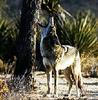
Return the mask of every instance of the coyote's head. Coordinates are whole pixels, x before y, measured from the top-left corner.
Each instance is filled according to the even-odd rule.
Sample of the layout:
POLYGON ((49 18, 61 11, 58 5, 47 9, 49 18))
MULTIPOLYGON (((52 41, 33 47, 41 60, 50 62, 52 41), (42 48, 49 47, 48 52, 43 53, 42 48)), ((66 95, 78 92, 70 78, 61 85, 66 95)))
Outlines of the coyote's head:
POLYGON ((50 16, 48 24, 45 28, 44 27, 42 32, 41 35, 41 39, 43 40, 43 44, 45 49, 50 49, 50 50, 54 47, 56 46, 54 45, 59 45, 60 43, 58 37, 56 33, 56 29, 54 25, 54 19, 55 18, 51 17, 50 16))

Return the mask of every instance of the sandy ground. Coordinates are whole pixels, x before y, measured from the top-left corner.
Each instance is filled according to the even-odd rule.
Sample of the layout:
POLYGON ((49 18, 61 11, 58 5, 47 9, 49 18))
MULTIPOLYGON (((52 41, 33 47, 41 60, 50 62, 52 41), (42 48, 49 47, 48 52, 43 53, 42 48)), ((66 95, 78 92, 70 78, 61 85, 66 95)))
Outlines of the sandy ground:
MULTIPOLYGON (((67 99, 68 98, 64 99, 64 94, 67 94, 68 89, 68 85, 66 80, 65 79, 63 75, 60 75, 59 78, 59 85, 58 89, 59 93, 59 97, 58 98, 48 97, 50 96, 44 97, 43 96, 46 92, 47 91, 47 87, 46 82, 47 82, 46 78, 46 74, 45 74, 41 72, 37 72, 35 76, 36 84, 37 88, 36 92, 37 96, 38 94, 37 99, 41 100, 45 99, 44 100, 48 99, 46 100, 50 100, 53 99, 51 100, 59 99, 57 100, 61 100, 65 99, 63 100, 69 100, 67 99)), ((86 91, 86 96, 80 98, 79 100, 98 100, 98 78, 83 78, 84 87, 85 93, 86 91)), ((76 96, 76 87, 73 85, 71 92, 71 96, 70 98, 71 100, 75 100, 77 99, 76 96)), ((53 82, 52 84, 54 85, 53 82)), ((53 87, 52 88, 53 90, 53 87)))
MULTIPOLYGON (((34 92, 33 89, 31 92, 27 93, 21 93, 23 94, 19 93, 15 94, 15 96, 10 96, 10 98, 5 100, 9 100, 98 100, 98 78, 83 78, 84 86, 84 88, 86 92, 85 96, 78 99, 76 97, 76 89, 74 85, 73 86, 71 91, 71 95, 70 99, 67 98, 69 97, 65 97, 64 99, 64 94, 67 94, 68 89, 68 85, 66 80, 65 79, 63 75, 60 75, 59 78, 59 85, 58 89, 59 93, 59 97, 57 98, 58 97, 47 96, 43 96, 46 92, 47 91, 47 87, 46 82, 47 82, 46 78, 46 74, 43 72, 36 72, 35 77, 36 82, 35 86, 37 87, 34 92)), ((52 86, 55 84, 53 83, 52 83, 53 85, 52 86)), ((52 88, 53 90, 53 87, 52 88)))

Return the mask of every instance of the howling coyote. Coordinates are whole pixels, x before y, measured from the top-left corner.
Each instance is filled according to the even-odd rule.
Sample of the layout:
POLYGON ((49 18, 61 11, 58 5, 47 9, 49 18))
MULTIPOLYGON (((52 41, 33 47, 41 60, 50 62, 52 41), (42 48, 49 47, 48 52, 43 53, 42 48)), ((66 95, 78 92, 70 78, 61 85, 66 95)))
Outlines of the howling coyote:
POLYGON ((52 91, 51 86, 52 88, 52 70, 54 74, 54 94, 58 95, 58 71, 60 70, 64 70, 66 79, 67 79, 70 85, 69 84, 69 88, 68 95, 70 95, 70 91, 73 83, 75 83, 77 91, 77 95, 79 98, 80 94, 79 90, 80 88, 82 94, 82 83, 81 68, 79 52, 76 48, 68 45, 61 45, 58 38, 54 24, 54 19, 53 17, 49 17, 49 21, 47 26, 43 28, 42 32, 41 33, 40 51, 43 58, 43 63, 46 69, 47 77, 47 83, 48 89, 47 94, 50 94, 52 91))

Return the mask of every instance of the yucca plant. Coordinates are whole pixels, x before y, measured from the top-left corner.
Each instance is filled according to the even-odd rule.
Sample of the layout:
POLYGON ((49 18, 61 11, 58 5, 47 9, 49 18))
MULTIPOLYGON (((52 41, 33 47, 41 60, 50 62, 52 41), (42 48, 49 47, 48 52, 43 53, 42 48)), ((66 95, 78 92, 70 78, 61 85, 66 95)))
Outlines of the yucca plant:
POLYGON ((52 12, 54 9, 58 4, 60 0, 43 0, 42 3, 42 9, 44 6, 45 10, 52 12))
MULTIPOLYGON (((65 10, 60 4, 60 0, 42 0, 42 10, 45 10, 49 13, 47 14, 52 14, 52 16, 56 17, 54 18, 59 17, 60 19, 60 16, 62 20, 65 20, 66 16, 73 17, 70 13, 65 10)), ((55 18, 55 20, 56 20, 56 19, 55 18)))
POLYGON ((60 38, 62 44, 68 44, 76 47, 80 52, 81 53, 85 52, 89 52, 89 51, 93 50, 94 47, 97 46, 98 42, 97 41, 97 21, 95 17, 88 11, 86 12, 79 12, 75 17, 73 21, 71 20, 70 22, 70 19, 64 19, 66 20, 62 22, 63 21, 61 21, 63 24, 63 25, 59 22, 57 26, 58 28, 57 27, 58 31, 58 34, 60 38))
POLYGON ((12 53, 13 46, 15 42, 16 35, 14 29, 14 28, 11 23, 9 23, 6 21, 2 19, 0 19, 0 57, 5 60, 8 60, 9 58, 10 55, 11 57, 11 51, 12 53))

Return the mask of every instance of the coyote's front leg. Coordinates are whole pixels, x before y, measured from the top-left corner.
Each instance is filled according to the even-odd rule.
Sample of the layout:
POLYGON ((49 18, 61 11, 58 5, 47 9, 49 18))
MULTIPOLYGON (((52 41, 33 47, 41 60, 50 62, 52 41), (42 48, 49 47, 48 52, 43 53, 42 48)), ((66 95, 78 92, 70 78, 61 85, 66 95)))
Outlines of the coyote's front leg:
POLYGON ((54 93, 58 98, 58 70, 54 69, 54 93))
POLYGON ((48 72, 47 73, 47 88, 48 86, 47 94, 51 94, 52 92, 52 71, 48 72))

